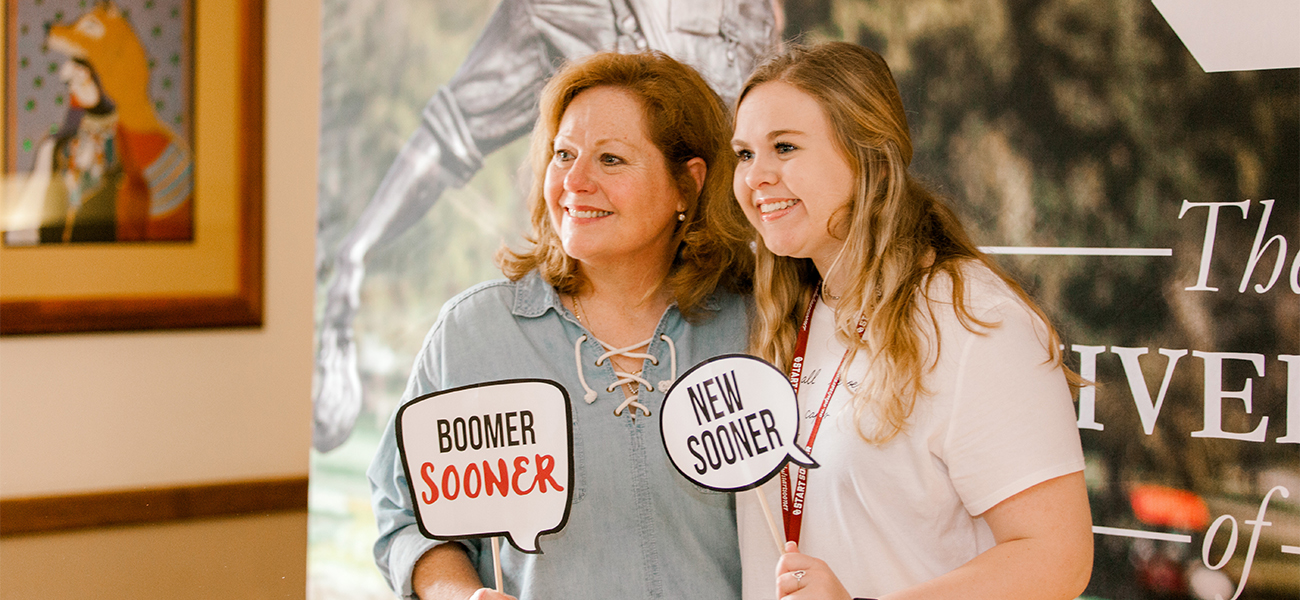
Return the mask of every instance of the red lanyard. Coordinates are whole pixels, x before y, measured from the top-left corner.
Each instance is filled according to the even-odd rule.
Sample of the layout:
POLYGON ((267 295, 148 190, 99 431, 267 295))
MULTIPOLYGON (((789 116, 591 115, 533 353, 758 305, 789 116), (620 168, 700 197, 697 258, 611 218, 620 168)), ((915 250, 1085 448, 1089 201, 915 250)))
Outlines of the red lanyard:
MULTIPOLYGON (((807 480, 807 468, 791 463, 796 472, 796 480, 792 490, 789 468, 782 469, 780 479, 783 521, 787 541, 799 541, 800 537, 807 480)), ((819 298, 819 284, 811 296, 798 336, 789 377, 797 398, 801 383, 812 315, 819 298)), ((804 451, 810 455, 820 426, 828 408, 831 399, 839 384, 845 361, 849 354, 847 350, 839 364, 829 385, 805 444, 804 451)), ((856 330, 859 339, 865 331, 866 321, 865 315, 858 323, 856 330)))

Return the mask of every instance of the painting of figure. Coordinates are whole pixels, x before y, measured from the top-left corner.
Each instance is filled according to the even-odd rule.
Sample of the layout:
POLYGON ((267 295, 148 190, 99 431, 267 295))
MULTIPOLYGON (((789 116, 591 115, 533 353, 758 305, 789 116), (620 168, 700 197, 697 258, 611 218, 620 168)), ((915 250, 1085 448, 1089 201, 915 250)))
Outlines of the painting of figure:
POLYGON ((181 242, 193 240, 194 159, 187 136, 177 133, 189 130, 191 0, 126 0, 96 2, 52 1, 14 4, 10 9, 8 45, 11 79, 8 92, 6 134, 6 171, 22 180, 22 185, 11 185, 5 208, 5 243, 10 246, 79 242, 181 242))

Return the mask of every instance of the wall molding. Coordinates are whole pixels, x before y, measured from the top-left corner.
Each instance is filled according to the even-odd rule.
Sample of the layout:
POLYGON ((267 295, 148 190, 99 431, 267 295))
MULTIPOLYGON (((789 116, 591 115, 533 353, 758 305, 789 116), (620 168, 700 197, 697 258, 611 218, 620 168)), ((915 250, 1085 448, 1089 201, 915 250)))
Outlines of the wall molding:
POLYGON ((125 525, 154 524, 205 518, 247 516, 290 511, 305 511, 308 506, 308 477, 299 477, 137 489, 82 494, 0 499, 0 537, 81 529, 89 529, 125 525))

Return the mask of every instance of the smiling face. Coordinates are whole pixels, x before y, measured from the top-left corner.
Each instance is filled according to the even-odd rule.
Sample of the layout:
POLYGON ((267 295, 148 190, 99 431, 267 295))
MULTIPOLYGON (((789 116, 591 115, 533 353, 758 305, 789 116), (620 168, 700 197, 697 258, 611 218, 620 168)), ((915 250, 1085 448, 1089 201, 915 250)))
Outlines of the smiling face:
POLYGON ((736 130, 731 144, 739 157, 734 180, 735 195, 747 217, 761 235, 766 247, 776 255, 812 259, 824 277, 843 244, 845 215, 841 210, 851 200, 854 184, 853 169, 835 143, 831 124, 820 104, 811 96, 784 81, 770 81, 752 88, 736 111, 736 130))
MULTIPOLYGON (((566 253, 589 268, 636 265, 649 271, 666 273, 674 252, 673 239, 678 213, 687 208, 666 164, 664 157, 646 133, 644 109, 637 97, 625 90, 612 87, 597 87, 580 92, 565 110, 552 145, 553 154, 545 173, 543 192, 554 228, 566 253)), ((692 158, 691 172, 703 180, 703 160, 692 158)))

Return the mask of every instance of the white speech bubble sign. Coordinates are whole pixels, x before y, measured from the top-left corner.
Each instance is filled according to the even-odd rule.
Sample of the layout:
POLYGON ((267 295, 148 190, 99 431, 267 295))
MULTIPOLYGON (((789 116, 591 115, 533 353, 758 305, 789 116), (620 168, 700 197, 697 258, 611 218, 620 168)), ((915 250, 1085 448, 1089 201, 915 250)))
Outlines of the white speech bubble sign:
POLYGON ((700 486, 719 491, 742 491, 759 486, 775 475, 789 461, 812 469, 819 466, 796 442, 800 419, 795 393, 786 375, 767 362, 748 355, 729 354, 712 358, 693 367, 675 382, 662 402, 660 424, 663 443, 672 464, 685 477, 700 486))
POLYGON ((503 535, 522 553, 541 553, 538 542, 541 535, 561 531, 568 520, 573 486, 571 409, 567 391, 553 380, 519 379, 484 383, 437 392, 414 399, 399 409, 396 421, 396 438, 421 533, 432 539, 453 540, 503 535))

